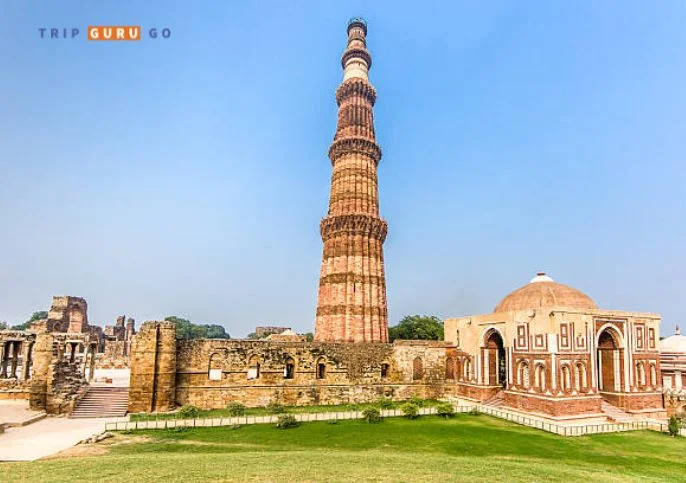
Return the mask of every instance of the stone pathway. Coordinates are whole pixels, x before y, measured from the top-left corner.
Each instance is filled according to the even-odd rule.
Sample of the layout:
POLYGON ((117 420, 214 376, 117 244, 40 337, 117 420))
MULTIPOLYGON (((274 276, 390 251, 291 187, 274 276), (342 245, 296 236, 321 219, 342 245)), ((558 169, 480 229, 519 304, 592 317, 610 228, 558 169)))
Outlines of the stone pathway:
POLYGON ((22 400, 2 400, 0 403, 0 425, 6 425, 10 426, 26 424, 44 415, 45 412, 29 410, 28 401, 22 400))
POLYGON ((28 426, 8 428, 0 437, 0 461, 31 461, 54 454, 75 445, 80 441, 104 431, 106 418, 90 419, 71 419, 63 417, 49 417, 28 426))

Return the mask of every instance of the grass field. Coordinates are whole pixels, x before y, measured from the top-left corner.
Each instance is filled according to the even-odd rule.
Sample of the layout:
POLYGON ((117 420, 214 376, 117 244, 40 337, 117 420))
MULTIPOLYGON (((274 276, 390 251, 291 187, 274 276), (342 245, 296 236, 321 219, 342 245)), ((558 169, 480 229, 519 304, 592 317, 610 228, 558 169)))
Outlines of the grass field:
POLYGON ((651 431, 609 434, 578 438, 564 438, 481 415, 460 415, 447 421, 433 416, 412 421, 402 418, 387 419, 377 425, 357 421, 309 423, 293 429, 280 430, 268 425, 191 429, 179 432, 169 430, 137 432, 117 436, 100 444, 73 448, 72 453, 91 454, 95 456, 60 458, 29 463, 1 463, 2 481, 159 481, 245 480, 262 481, 429 481, 452 480, 487 481, 683 481, 686 477, 686 439, 676 439, 651 431))

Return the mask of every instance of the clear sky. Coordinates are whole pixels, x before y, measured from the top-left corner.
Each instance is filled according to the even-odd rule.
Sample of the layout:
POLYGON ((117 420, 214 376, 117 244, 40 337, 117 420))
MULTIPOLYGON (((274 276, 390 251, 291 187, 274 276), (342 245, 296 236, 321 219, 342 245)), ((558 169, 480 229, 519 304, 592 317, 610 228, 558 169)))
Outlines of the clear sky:
POLYGON ((379 169, 381 212, 390 225, 385 250, 390 323, 415 312, 446 317, 490 312, 499 300, 540 270, 591 295, 602 308, 659 312, 664 316, 663 335, 672 333, 675 322, 686 323, 683 298, 686 291, 686 5, 683 1, 479 2, 181 1, 119 2, 3 0, 0 23, 0 320, 21 323, 35 310, 48 309, 52 294, 85 296, 91 323, 111 324, 119 313, 144 321, 175 314, 199 323, 222 323, 233 336, 243 336, 259 324, 284 324, 302 332, 313 329, 322 245, 317 225, 327 209, 331 165, 326 155, 336 123, 335 89, 341 81, 340 55, 345 47, 347 18, 359 14, 369 21, 368 45, 374 61, 370 77, 377 90, 376 133, 384 154, 379 169), (87 42, 87 25, 143 25, 144 40, 127 43, 87 42), (80 28, 77 39, 40 39, 40 27, 80 28), (147 39, 150 27, 171 28, 171 39, 147 39))

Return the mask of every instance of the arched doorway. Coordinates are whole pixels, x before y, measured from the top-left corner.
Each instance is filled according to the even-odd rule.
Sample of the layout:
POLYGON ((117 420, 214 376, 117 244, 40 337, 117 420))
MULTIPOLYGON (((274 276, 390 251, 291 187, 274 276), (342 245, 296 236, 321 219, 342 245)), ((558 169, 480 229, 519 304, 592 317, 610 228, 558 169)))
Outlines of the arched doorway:
POLYGON ((485 355, 488 372, 488 384, 492 386, 500 385, 505 388, 507 380, 506 358, 503 340, 499 332, 492 330, 486 334, 485 345, 485 355))
POLYGON ((621 392, 622 366, 621 347, 619 341, 619 337, 615 330, 608 327, 603 330, 598 337, 597 352, 598 387, 600 391, 607 392, 621 392))

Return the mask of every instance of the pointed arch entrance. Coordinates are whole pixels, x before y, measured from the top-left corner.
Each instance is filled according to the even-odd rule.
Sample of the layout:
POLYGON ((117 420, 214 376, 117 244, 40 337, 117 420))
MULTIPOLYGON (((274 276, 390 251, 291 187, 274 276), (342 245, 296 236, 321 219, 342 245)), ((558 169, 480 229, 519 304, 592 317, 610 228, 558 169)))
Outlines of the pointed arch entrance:
POLYGON ((505 388, 507 380, 507 374, 506 353, 503 338, 497 330, 493 329, 486 333, 484 343, 484 355, 488 385, 494 386, 499 385, 505 388))
POLYGON ((598 387, 600 392, 608 392, 613 393, 620 392, 622 387, 623 361, 620 335, 614 328, 606 327, 598 334, 597 351, 598 387))

